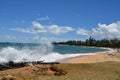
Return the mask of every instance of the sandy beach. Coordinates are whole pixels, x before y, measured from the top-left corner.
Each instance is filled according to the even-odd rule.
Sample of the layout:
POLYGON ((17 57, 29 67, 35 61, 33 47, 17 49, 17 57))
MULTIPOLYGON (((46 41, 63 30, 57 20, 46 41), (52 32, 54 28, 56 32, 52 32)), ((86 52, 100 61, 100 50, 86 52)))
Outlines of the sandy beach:
POLYGON ((115 51, 105 52, 99 52, 91 55, 83 56, 72 58, 67 61, 69 63, 96 63, 101 62, 114 61, 120 62, 120 49, 112 49, 115 51))
POLYGON ((6 70, 0 71, 0 80, 4 80, 2 79, 9 80, 41 80, 69 80, 80 80, 78 79, 85 80, 91 80, 89 79, 98 80, 115 80, 120 79, 119 75, 120 67, 119 69, 120 63, 120 49, 114 49, 114 51, 112 52, 100 52, 92 55, 82 56, 74 58, 68 59, 67 63, 65 64, 40 64, 32 66, 27 66, 19 68, 15 68, 6 70), (80 63, 84 63, 85 64, 80 64, 80 63))

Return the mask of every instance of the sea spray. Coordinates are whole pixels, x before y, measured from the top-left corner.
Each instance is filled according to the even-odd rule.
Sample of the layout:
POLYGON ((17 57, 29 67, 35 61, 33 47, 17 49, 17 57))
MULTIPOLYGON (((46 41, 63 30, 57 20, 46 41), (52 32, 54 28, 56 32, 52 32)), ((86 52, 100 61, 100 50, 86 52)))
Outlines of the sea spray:
POLYGON ((48 62, 54 62, 61 59, 73 57, 84 55, 90 55, 88 54, 98 52, 105 51, 108 49, 94 48, 85 47, 75 46, 69 46, 59 45, 61 46, 57 45, 53 45, 50 43, 35 44, 31 43, 0 43, 0 63, 12 61, 16 63, 23 62, 41 61, 48 62))
POLYGON ((37 45, 32 47, 33 48, 25 46, 21 48, 15 47, 11 46, 13 47, 10 46, 1 48, 0 51, 0 62, 7 62, 11 61, 16 62, 31 61, 41 61, 42 60, 41 57, 49 54, 52 53, 53 46, 50 44, 41 44, 37 45))

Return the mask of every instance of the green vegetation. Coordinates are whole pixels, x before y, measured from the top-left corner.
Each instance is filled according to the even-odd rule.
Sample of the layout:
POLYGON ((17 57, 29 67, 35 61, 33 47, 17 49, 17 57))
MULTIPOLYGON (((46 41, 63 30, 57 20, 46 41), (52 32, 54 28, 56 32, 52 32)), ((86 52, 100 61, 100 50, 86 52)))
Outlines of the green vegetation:
POLYGON ((6 80, 8 79, 4 77, 0 80, 6 80))
POLYGON ((9 78, 4 77, 0 80, 15 80, 15 78, 12 78, 12 77, 8 79, 9 78))
POLYGON ((103 47, 109 47, 116 48, 120 48, 120 40, 116 38, 114 39, 109 39, 95 40, 94 38, 90 37, 91 38, 84 40, 86 41, 78 41, 72 40, 65 42, 60 42, 56 43, 58 42, 53 42, 53 44, 58 45, 71 45, 84 46, 90 46, 103 47))

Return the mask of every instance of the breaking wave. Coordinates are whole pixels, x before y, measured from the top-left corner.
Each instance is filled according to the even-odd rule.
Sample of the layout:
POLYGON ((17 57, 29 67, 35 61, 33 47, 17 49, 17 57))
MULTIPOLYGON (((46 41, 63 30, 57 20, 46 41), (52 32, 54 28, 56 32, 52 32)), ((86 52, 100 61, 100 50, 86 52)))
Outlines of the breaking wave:
MULTIPOLYGON (((63 59, 67 58, 74 57, 82 55, 88 55, 88 53, 83 53, 78 51, 78 54, 76 51, 76 53, 72 52, 75 48, 76 49, 75 52, 76 50, 77 52, 77 48, 71 47, 71 48, 68 46, 54 46, 51 44, 43 44, 35 46, 31 45, 33 46, 31 48, 30 45, 20 47, 20 44, 19 46, 17 45, 16 47, 16 43, 14 46, 11 46, 11 44, 7 46, 1 46, 0 44, 1 49, 0 47, 0 63, 12 61, 17 63, 20 62, 25 62, 40 61, 49 62, 53 62, 63 59), (62 52, 64 52, 68 50, 73 53, 66 52, 67 53, 62 53, 60 52, 64 49, 66 48, 67 49, 62 52), (59 51, 56 51, 53 49, 57 48, 55 49, 59 51), (73 50, 72 50, 70 51, 70 49, 73 49, 73 50)), ((83 48, 82 49, 83 51, 83 48)))
POLYGON ((37 49, 33 50, 27 49, 28 48, 23 49, 19 50, 21 49, 17 49, 13 47, 9 47, 5 48, 4 47, 1 51, 0 49, 0 63, 12 61, 17 63, 19 62, 23 62, 27 61, 25 62, 31 61, 29 62, 35 61, 39 61, 52 62, 56 62, 54 61, 66 58, 75 57, 81 55, 86 55, 84 54, 61 54, 56 52, 52 52, 44 49, 45 50, 40 49, 40 50, 38 49, 37 51, 37 49), (41 51, 40 51, 41 50, 43 51, 41 51))
POLYGON ((41 61, 42 60, 42 56, 44 56, 48 54, 51 54, 52 52, 53 47, 52 49, 53 46, 51 45, 42 45, 40 46, 36 46, 32 48, 28 47, 24 47, 20 48, 16 47, 11 46, 13 47, 10 46, 1 48, 0 51, 0 62, 7 62, 11 61, 15 62, 30 61, 41 61))

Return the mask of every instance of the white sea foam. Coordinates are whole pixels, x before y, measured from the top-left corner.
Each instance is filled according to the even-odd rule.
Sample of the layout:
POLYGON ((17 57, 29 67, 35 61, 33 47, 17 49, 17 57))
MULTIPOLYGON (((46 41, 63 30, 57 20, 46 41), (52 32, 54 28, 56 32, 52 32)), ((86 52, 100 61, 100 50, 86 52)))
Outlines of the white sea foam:
POLYGON ((42 60, 45 60, 45 62, 52 62, 63 59, 74 57, 85 55, 89 55, 87 54, 79 54, 81 53, 75 54, 64 54, 56 53, 52 53, 44 56, 42 56, 42 60))
POLYGON ((26 48, 22 49, 18 49, 14 47, 10 47, 2 48, 0 51, 0 63, 5 62, 13 61, 16 62, 32 61, 42 61, 44 60, 46 62, 53 62, 58 60, 67 58, 74 57, 82 55, 88 55, 86 54, 79 54, 81 53, 75 54, 61 54, 56 52, 52 52, 52 50, 53 46, 49 45, 42 45, 44 46, 37 47, 34 49, 30 49, 26 48))
POLYGON ((104 49, 107 50, 102 53, 109 52, 115 52, 115 50, 111 48, 100 47, 102 49, 104 49))
POLYGON ((74 54, 75 53, 71 54, 61 54, 57 52, 52 52, 53 46, 50 44, 46 44, 38 46, 33 49, 28 48, 26 47, 21 49, 13 47, 7 47, 0 49, 0 63, 5 62, 13 61, 14 62, 18 62, 33 61, 42 61, 44 60, 46 62, 55 62, 55 61, 67 58, 80 56, 85 55, 91 55, 94 53, 84 53, 86 54, 82 53, 78 53, 74 54))
POLYGON ((54 46, 47 44, 49 45, 42 45, 38 47, 33 48, 35 49, 26 48, 28 47, 20 49, 13 47, 7 47, 0 49, 0 63, 3 62, 7 62, 12 61, 16 62, 29 61, 41 61, 42 59, 41 60, 42 56, 44 56, 52 53, 51 50, 52 52, 52 47, 54 46))

